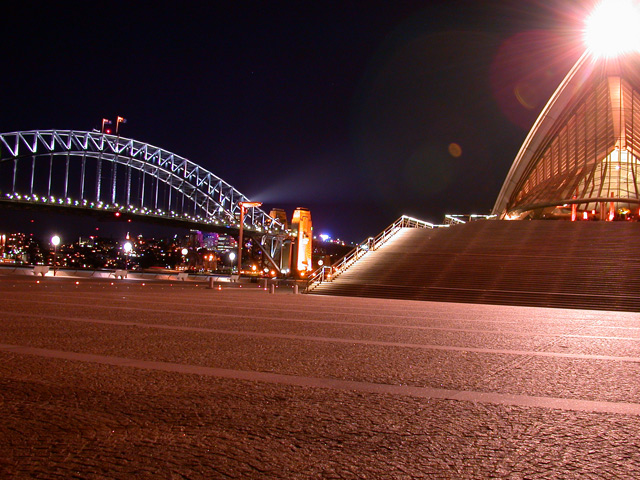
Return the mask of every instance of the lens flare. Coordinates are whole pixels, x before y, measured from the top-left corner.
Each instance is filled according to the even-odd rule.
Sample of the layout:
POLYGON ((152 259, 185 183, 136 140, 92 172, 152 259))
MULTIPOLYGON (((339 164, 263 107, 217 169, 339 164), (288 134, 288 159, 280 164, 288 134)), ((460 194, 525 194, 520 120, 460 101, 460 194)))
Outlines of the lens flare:
POLYGON ((636 1, 630 0, 602 0, 587 19, 584 36, 585 42, 589 50, 596 56, 609 58, 634 51, 640 51, 640 31, 638 27, 640 23, 640 12, 636 1))

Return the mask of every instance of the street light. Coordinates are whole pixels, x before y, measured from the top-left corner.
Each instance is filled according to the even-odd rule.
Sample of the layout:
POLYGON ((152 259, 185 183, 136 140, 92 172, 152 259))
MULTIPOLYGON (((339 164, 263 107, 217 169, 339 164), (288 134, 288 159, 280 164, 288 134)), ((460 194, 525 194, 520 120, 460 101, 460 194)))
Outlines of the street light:
POLYGON ((261 207, 262 202, 250 202, 238 202, 241 210, 240 221, 239 233, 238 256, 238 276, 241 272, 242 259, 243 239, 243 230, 244 216, 247 208, 261 207))
POLYGON ((53 271, 55 277, 56 275, 56 267, 57 251, 57 247, 60 243, 60 238, 58 235, 54 235, 51 239, 51 243, 54 247, 53 271))
POLYGON ((231 273, 233 268, 233 263, 236 257, 236 254, 234 252, 230 252, 229 255, 229 259, 230 261, 231 273))
POLYGON ((188 261, 187 256, 189 252, 189 250, 185 247, 184 246, 181 250, 182 258, 183 256, 182 262, 184 270, 187 270, 188 268, 188 261))
POLYGON ((132 243, 127 241, 123 246, 123 248, 125 252, 125 270, 128 270, 129 257, 130 253, 132 250, 132 243))

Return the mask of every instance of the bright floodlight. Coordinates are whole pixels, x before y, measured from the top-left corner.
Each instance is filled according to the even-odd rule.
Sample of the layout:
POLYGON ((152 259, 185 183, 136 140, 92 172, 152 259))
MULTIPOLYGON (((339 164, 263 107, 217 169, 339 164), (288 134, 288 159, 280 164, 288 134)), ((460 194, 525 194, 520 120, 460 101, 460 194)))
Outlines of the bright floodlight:
POLYGON ((132 250, 132 244, 130 242, 126 242, 123 247, 125 252, 125 253, 129 254, 132 250))
POLYGON ((54 235, 51 239, 51 243, 56 247, 60 244, 60 238, 58 235, 54 235))
POLYGON ((640 12, 635 0, 602 0, 596 7, 586 22, 585 35, 585 41, 590 51, 598 57, 612 57, 633 51, 640 51, 640 31, 638 27, 640 23, 640 12))

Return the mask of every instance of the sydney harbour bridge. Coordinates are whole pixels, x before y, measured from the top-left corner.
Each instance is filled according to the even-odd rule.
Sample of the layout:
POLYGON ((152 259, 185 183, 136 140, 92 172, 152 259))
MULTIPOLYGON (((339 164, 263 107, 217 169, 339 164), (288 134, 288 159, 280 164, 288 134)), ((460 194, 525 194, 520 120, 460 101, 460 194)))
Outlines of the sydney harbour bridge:
POLYGON ((183 157, 140 141, 95 131, 59 130, 33 130, 0 134, 0 204, 11 207, 27 207, 74 211, 83 214, 106 215, 121 215, 147 222, 157 222, 209 231, 236 232, 242 230, 257 241, 266 257, 275 268, 281 271, 283 246, 290 237, 290 233, 282 222, 263 211, 235 188, 211 172, 183 157))

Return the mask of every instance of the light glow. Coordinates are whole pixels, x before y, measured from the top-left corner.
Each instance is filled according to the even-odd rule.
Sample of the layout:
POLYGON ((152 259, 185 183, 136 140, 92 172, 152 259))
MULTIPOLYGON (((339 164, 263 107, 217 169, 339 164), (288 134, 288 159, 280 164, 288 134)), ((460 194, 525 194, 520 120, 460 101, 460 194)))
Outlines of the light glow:
POLYGON ((640 12, 636 1, 630 0, 601 0, 587 20, 584 38, 588 48, 596 57, 613 57, 634 51, 640 51, 640 32, 638 28, 640 21, 640 12))

